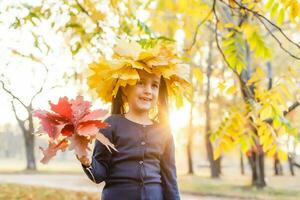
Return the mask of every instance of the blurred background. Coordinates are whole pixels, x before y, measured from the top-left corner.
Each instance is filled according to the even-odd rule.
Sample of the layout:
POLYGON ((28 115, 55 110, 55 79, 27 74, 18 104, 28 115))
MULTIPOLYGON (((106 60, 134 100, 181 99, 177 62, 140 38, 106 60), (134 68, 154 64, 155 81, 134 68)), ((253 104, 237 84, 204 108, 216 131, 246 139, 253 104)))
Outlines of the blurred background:
POLYGON ((32 111, 38 109, 50 110, 48 100, 55 104, 61 96, 73 98, 82 94, 86 100, 92 101, 94 109, 109 109, 110 105, 100 101, 93 92, 89 91, 86 78, 89 74, 87 67, 89 63, 100 58, 110 59, 113 53, 112 48, 117 39, 129 39, 137 41, 146 48, 153 47, 159 42, 170 43, 189 66, 189 79, 193 85, 192 98, 183 102, 173 102, 170 106, 170 122, 175 141, 178 178, 182 199, 300 199, 300 105, 300 0, 266 0, 262 1, 244 0, 101 0, 0 0, 0 184, 0 199, 98 199, 104 183, 97 185, 88 180, 75 156, 73 151, 60 152, 46 165, 40 163, 42 153, 39 147, 47 147, 47 136, 38 136, 39 121, 32 116, 32 111))

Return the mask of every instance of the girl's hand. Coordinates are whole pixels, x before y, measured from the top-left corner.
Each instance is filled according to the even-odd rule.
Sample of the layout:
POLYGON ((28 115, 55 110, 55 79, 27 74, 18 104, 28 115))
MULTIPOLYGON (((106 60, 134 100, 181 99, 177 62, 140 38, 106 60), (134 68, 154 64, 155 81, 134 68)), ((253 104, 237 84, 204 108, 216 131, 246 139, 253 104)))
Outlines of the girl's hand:
POLYGON ((84 166, 88 166, 87 167, 91 165, 91 162, 87 156, 83 156, 79 158, 77 154, 76 153, 76 157, 84 166))

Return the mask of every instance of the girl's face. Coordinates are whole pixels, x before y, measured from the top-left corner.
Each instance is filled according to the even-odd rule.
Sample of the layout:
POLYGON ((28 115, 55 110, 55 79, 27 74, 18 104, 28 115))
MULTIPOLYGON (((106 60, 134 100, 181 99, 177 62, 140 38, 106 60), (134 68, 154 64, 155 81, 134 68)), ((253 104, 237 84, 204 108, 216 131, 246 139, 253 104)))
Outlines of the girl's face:
POLYGON ((139 70, 139 72, 140 80, 138 80, 136 85, 127 85, 125 88, 124 92, 127 97, 127 100, 129 105, 129 109, 138 112, 148 112, 151 108, 155 106, 157 102, 159 91, 160 81, 160 77, 159 77, 154 74, 150 74, 143 70, 139 70))

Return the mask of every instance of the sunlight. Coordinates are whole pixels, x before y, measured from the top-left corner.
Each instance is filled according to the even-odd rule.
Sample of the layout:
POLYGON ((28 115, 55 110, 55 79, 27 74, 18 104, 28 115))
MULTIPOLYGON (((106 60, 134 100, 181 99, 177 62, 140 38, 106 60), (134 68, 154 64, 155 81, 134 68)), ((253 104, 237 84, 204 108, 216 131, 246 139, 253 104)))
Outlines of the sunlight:
POLYGON ((185 103, 183 107, 179 109, 173 108, 175 109, 171 109, 170 114, 170 122, 172 133, 175 137, 177 133, 178 133, 180 129, 188 125, 189 119, 189 114, 190 104, 186 103, 185 103))

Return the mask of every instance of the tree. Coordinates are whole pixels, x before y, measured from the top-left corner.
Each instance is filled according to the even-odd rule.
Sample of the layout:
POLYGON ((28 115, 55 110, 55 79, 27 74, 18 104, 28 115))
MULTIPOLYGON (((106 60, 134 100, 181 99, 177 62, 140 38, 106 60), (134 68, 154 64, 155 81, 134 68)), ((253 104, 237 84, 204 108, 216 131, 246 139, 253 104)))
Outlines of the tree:
MULTIPOLYGON (((210 134, 214 158, 218 158, 225 153, 237 147, 247 156, 250 162, 252 171, 252 184, 259 187, 265 187, 264 160, 265 155, 273 157, 276 153, 281 160, 288 157, 278 143, 285 134, 295 138, 299 132, 285 116, 299 105, 299 96, 296 96, 299 86, 296 80, 297 74, 291 65, 273 66, 274 71, 278 69, 284 70, 286 74, 274 73, 272 87, 268 87, 269 78, 266 74, 267 63, 272 60, 278 61, 279 57, 283 56, 282 51, 292 59, 299 60, 299 54, 300 46, 291 39, 291 34, 296 34, 299 23, 300 3, 296 0, 285 1, 277 0, 262 1, 246 0, 228 0, 198 1, 174 0, 140 1, 112 1, 105 3, 89 0, 77 1, 58 1, 50 6, 46 3, 36 6, 23 5, 23 8, 28 9, 29 14, 20 18, 16 18, 15 27, 28 23, 37 24, 44 20, 50 20, 57 32, 63 34, 69 43, 74 56, 83 52, 89 52, 94 58, 100 56, 104 57, 109 56, 102 46, 112 46, 114 42, 109 42, 108 35, 113 35, 113 39, 122 38, 129 38, 137 40, 146 47, 155 45, 158 40, 172 41, 181 34, 186 36, 178 40, 180 44, 179 48, 190 63, 197 54, 205 51, 208 46, 206 42, 208 30, 213 31, 214 43, 220 55, 213 58, 221 61, 221 66, 235 75, 233 79, 239 83, 226 88, 226 96, 236 96, 233 102, 226 107, 219 127, 210 134), (54 19, 63 15, 68 15, 64 23, 57 23, 54 19), (276 47, 280 47, 280 56, 273 56, 276 51, 276 47), (143 12, 147 14, 142 20, 136 16, 143 12)), ((211 129, 208 124, 207 132, 211 129)), ((209 116, 209 109, 205 112, 209 116)), ((218 65, 212 65, 215 69, 218 65)), ((220 83, 220 88, 224 87, 220 83)))

